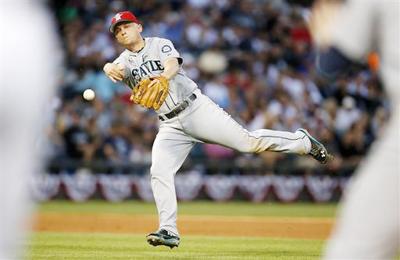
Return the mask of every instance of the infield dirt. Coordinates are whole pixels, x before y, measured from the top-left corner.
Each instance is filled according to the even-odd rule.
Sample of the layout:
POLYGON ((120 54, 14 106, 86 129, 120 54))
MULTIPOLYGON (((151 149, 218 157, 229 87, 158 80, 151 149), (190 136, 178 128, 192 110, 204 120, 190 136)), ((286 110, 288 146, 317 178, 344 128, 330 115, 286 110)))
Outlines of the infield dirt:
MULTIPOLYGON (((178 217, 178 226, 182 235, 234 236, 257 236, 281 238, 324 239, 328 238, 333 223, 333 219, 326 218, 274 217, 248 217, 236 216, 232 217, 222 216, 201 216, 183 215, 178 217)), ((66 232, 95 232, 118 233, 146 234, 155 230, 158 226, 158 221, 155 215, 111 214, 87 213, 82 214, 76 213, 39 213, 36 217, 34 223, 34 231, 41 231, 66 232)))

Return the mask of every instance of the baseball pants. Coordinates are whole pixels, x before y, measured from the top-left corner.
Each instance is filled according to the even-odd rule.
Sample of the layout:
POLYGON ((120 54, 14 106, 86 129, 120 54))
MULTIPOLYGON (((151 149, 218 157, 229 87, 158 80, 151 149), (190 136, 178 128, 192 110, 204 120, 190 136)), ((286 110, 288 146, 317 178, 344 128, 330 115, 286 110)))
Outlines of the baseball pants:
POLYGON ((195 93, 197 97, 188 108, 187 108, 177 116, 168 120, 161 122, 160 129, 154 142, 152 151, 151 184, 158 211, 160 224, 159 228, 167 230, 178 235, 176 222, 177 218, 177 202, 174 183, 174 176, 181 166, 192 148, 196 142, 214 143, 246 153, 260 153, 264 151, 284 152, 288 153, 307 154, 311 146, 309 139, 301 132, 295 133, 262 129, 250 132, 245 129, 240 125, 228 114, 221 108, 206 96, 201 94, 200 90, 196 90, 195 93))

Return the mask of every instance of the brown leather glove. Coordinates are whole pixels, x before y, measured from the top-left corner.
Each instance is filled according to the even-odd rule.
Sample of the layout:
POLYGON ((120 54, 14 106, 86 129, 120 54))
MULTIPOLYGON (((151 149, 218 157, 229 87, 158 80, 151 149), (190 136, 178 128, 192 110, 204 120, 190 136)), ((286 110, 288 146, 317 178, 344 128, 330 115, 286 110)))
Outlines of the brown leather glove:
POLYGON ((143 79, 133 88, 132 93, 130 100, 137 104, 147 108, 153 108, 154 110, 158 110, 164 102, 168 94, 169 87, 169 83, 167 79, 163 76, 156 76, 158 77, 147 78, 143 79))

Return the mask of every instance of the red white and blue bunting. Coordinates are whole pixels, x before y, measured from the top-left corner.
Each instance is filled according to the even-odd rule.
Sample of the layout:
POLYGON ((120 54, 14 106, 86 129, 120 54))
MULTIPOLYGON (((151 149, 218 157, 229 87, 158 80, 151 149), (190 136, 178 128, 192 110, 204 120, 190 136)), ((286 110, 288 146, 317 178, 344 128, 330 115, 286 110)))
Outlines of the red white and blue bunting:
POLYGON ((184 173, 180 173, 175 176, 175 181, 176 193, 178 200, 185 201, 189 201, 193 200, 197 198, 203 186, 203 177, 200 171, 196 170, 194 170, 184 173))
POLYGON ((81 202, 88 200, 96 191, 97 179, 96 175, 90 174, 92 173, 88 170, 83 169, 78 171, 73 175, 69 174, 61 174, 61 181, 64 186, 67 197, 74 201, 81 202))
POLYGON ((319 177, 315 176, 306 176, 305 179, 305 184, 313 200, 317 202, 326 202, 330 200, 333 196, 334 190, 337 188, 338 182, 336 179, 331 178, 328 176, 323 176, 319 177))
POLYGON ((249 200, 253 202, 259 202, 264 201, 268 194, 271 186, 272 184, 272 176, 268 175, 266 176, 242 176, 238 177, 238 187, 241 193, 249 200))
POLYGON ((344 193, 349 183, 350 180, 351 179, 342 177, 338 179, 338 187, 339 187, 341 192, 344 193))
POLYGON ((273 176, 272 179, 274 193, 279 200, 285 202, 292 202, 298 199, 299 196, 304 187, 304 179, 303 177, 291 176, 273 176))
POLYGON ((203 177, 204 179, 205 190, 207 195, 212 199, 216 201, 226 201, 232 199, 235 189, 237 186, 238 180, 237 182, 237 177, 233 176, 219 175, 215 175, 213 176, 207 176, 203 177))
POLYGON ((59 175, 43 174, 36 174, 31 178, 30 183, 30 188, 31 194, 34 200, 37 201, 47 201, 51 199, 59 193, 61 181, 59 175))
MULTIPOLYGON (((182 201, 189 201, 199 198, 203 189, 208 197, 216 201, 225 201, 233 199, 237 194, 252 202, 261 202, 269 199, 269 194, 273 194, 278 201, 289 202, 297 201, 302 191, 307 191, 315 202, 324 202, 331 201, 334 195, 343 192, 348 182, 348 178, 325 176, 301 176, 259 175, 229 176, 220 174, 210 176, 202 174, 201 169, 178 173, 175 177, 175 182, 177 198, 182 201)), ((68 198, 75 201, 85 201, 92 198, 101 196, 108 201, 115 202, 136 198, 146 201, 154 201, 149 174, 142 176, 94 174, 87 170, 82 169, 73 174, 62 173, 58 175, 54 174, 42 174, 34 176, 31 181, 31 193, 33 198, 38 201, 45 201, 55 197, 64 191, 68 198)))
POLYGON ((154 201, 154 197, 152 191, 150 178, 150 174, 146 174, 145 176, 141 177, 137 177, 133 178, 133 182, 136 189, 135 189, 137 194, 142 200, 150 202, 150 201, 154 201))
POLYGON ((98 177, 98 182, 102 196, 107 200, 113 202, 117 202, 122 201, 132 196, 132 176, 128 175, 123 175, 119 174, 111 175, 100 174, 98 177))

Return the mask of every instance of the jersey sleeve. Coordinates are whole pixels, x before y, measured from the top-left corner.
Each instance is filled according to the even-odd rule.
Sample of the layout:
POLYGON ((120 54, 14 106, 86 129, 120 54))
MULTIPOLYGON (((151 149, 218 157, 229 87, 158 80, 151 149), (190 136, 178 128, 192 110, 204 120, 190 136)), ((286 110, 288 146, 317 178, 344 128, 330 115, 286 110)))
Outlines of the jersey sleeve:
POLYGON ((126 69, 128 66, 128 65, 125 58, 124 58, 122 54, 111 63, 118 64, 122 64, 126 69))
POLYGON ((173 44, 170 40, 166 39, 160 39, 158 49, 159 47, 159 54, 161 63, 164 64, 165 60, 169 58, 177 58, 180 65, 183 63, 183 59, 175 48, 173 44))
POLYGON ((126 64, 126 59, 124 58, 122 54, 111 63, 116 64, 122 64, 125 68, 124 83, 127 78, 128 78, 129 74, 129 70, 127 62, 126 64))
POLYGON ((332 37, 333 39, 333 45, 343 52, 347 57, 358 60, 366 56, 371 50, 374 44, 374 25, 376 25, 376 14, 374 6, 374 1, 370 0, 349 0, 344 3, 338 14, 336 25, 334 29, 332 37))

